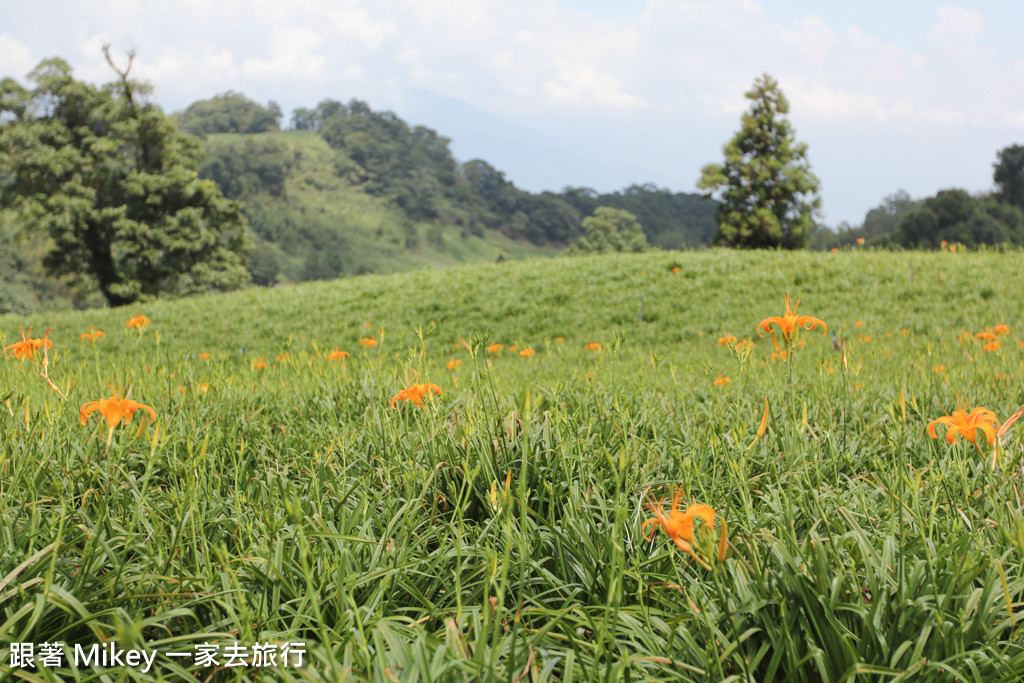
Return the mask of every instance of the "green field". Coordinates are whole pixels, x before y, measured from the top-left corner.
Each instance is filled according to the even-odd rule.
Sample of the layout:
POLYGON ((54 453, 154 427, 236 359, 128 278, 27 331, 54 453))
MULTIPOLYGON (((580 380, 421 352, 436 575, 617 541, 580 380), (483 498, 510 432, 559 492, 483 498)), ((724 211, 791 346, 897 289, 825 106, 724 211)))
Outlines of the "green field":
POLYGON ((1024 617, 1023 420, 1005 431, 998 458, 980 431, 976 444, 928 437, 927 424, 959 407, 985 406, 1004 422, 1024 403, 1024 253, 807 253, 704 251, 525 261, 357 278, 104 310, 0 318, 1 346, 19 342, 19 325, 53 341, 46 372, 67 402, 24 360, 0 361, 0 642, 90 646, 107 643, 158 652, 154 668, 109 668, 64 659, 62 669, 12 667, 0 653, 0 680, 138 680, 1015 681, 1024 676, 1024 650, 1015 627, 1024 617), (714 525, 695 522, 692 557, 646 521, 673 486, 683 486, 682 508, 698 502, 715 510, 714 525), (757 336, 758 322, 781 314, 787 292, 830 331, 803 331, 787 359, 773 359, 771 338, 757 336), (98 412, 81 425, 79 408, 112 395, 107 383, 131 386, 131 398, 155 409, 155 425, 140 413, 111 434, 98 412), (303 666, 256 667, 254 646, 278 647, 304 643, 303 666), (442 393, 418 406, 392 398, 414 383, 434 383, 442 393), (727 334, 757 342, 746 361, 717 341, 727 334), (206 644, 219 648, 218 666, 198 666, 196 652, 206 644), (1005 323, 993 351, 975 335, 1005 323), (135 312, 152 320, 141 333, 124 327, 135 312), (225 666, 235 645, 248 653, 238 668, 225 666), (78 337, 93 325, 107 334, 93 344, 78 337), (327 360, 336 347, 350 358, 327 360))

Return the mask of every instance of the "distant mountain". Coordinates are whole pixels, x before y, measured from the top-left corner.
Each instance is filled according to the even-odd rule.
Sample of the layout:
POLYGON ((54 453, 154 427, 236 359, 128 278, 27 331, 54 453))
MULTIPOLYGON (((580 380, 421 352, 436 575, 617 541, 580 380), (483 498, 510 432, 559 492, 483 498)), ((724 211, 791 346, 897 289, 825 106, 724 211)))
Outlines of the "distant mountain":
MULTIPOLYGON (((205 144, 208 157, 200 172, 218 183, 225 194, 242 202, 258 243, 251 270, 256 283, 269 284, 278 276, 290 280, 320 279, 361 272, 398 270, 430 264, 554 253, 581 235, 581 221, 602 204, 634 212, 654 245, 670 248, 706 244, 713 233, 715 203, 700 196, 675 193, 649 185, 635 185, 622 192, 600 194, 587 188, 567 188, 562 192, 529 193, 518 188, 488 162, 476 159, 460 164, 451 152, 452 141, 423 125, 410 125, 391 111, 375 111, 366 102, 324 100, 314 108, 294 110, 291 121, 294 131, 253 134, 235 134, 281 116, 272 102, 265 109, 233 92, 191 105, 180 119, 189 130, 206 132, 205 144)), ((500 121, 485 122, 490 135, 501 135, 500 121)), ((529 137, 531 132, 512 128, 514 136, 529 137)), ((466 119, 480 123, 480 112, 466 119)))

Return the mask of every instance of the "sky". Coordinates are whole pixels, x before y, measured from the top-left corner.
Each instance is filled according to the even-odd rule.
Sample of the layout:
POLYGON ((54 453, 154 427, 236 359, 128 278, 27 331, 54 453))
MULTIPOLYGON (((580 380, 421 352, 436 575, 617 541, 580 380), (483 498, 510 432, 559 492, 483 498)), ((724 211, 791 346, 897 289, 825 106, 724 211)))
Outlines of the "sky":
POLYGON ((605 193, 648 182, 679 192, 694 192, 703 165, 723 160, 722 147, 738 129, 747 90, 763 72, 775 77, 791 104, 789 117, 821 183, 824 224, 860 224, 866 212, 900 188, 919 198, 956 186, 977 194, 992 190, 992 166, 1000 149, 1024 141, 1024 55, 1018 34, 1024 23, 1024 3, 988 0, 960 4, 915 0, 826 3, 803 0, 292 0, 179 0, 173 3, 136 0, 0 1, 0 74, 22 82, 40 60, 58 55, 72 65, 76 78, 100 84, 114 77, 101 52, 107 42, 115 55, 136 51, 132 75, 153 84, 156 102, 169 113, 231 89, 262 103, 277 101, 286 114, 328 98, 344 101, 356 98, 450 137, 452 153, 461 161, 484 158, 519 187, 534 191, 586 186, 605 193))

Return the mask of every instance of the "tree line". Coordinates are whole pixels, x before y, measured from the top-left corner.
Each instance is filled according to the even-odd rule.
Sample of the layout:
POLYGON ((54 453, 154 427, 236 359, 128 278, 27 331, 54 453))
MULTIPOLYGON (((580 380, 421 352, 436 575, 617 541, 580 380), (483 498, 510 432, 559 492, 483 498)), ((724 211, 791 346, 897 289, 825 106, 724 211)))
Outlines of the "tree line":
POLYGON ((934 249, 947 244, 961 244, 968 247, 1005 244, 1024 246, 1024 146, 1015 143, 998 151, 993 166, 994 191, 973 195, 960 188, 943 189, 932 196, 916 200, 903 190, 886 197, 881 204, 868 211, 861 226, 840 225, 837 231, 818 230, 812 235, 809 247, 827 249, 858 243, 881 248, 934 249))
MULTIPOLYGON (((159 296, 178 296, 276 282, 282 259, 304 259, 292 279, 321 279, 351 272, 350 236, 323 221, 307 219, 305 205, 297 215, 280 208, 303 165, 300 153, 279 135, 284 114, 274 101, 262 106, 233 90, 196 103, 169 117, 151 99, 151 87, 130 77, 134 54, 121 67, 104 48, 115 79, 99 87, 75 80, 69 65, 59 58, 44 60, 29 74, 27 87, 8 77, 0 83, 0 311, 23 306, 19 296, 45 272, 56 279, 38 288, 53 291, 93 285, 109 305, 123 305, 159 296)), ((696 247, 709 243, 746 248, 831 248, 853 242, 892 248, 932 248, 944 242, 966 244, 1024 244, 1024 147, 1015 144, 998 151, 993 177, 997 191, 977 197, 955 188, 916 201, 901 190, 867 213, 863 225, 830 230, 820 225, 818 181, 811 171, 807 146, 797 141, 788 117, 789 104, 775 80, 764 73, 745 96, 751 102, 738 131, 723 148, 725 161, 704 166, 698 185, 704 195, 673 192, 647 183, 609 194, 571 185, 558 192, 531 193, 516 187, 504 173, 480 158, 459 163, 450 152, 450 139, 425 126, 410 125, 393 112, 376 110, 362 100, 328 100, 291 112, 290 129, 322 139, 333 155, 327 159, 333 179, 397 210, 401 218, 375 228, 376 238, 412 250, 421 239, 442 240, 445 225, 459 230, 464 238, 495 231, 511 239, 560 248, 575 245, 574 252, 696 247)))

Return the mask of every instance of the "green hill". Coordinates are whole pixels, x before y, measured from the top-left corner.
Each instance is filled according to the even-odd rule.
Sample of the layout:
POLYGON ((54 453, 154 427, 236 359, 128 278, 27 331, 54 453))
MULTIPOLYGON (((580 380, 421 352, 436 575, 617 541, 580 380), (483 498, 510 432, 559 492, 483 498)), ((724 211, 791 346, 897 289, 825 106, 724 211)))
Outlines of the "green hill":
POLYGON ((383 273, 427 267, 555 254, 558 248, 509 238, 497 230, 486 228, 471 232, 446 220, 415 221, 390 200, 367 193, 351 176, 359 171, 347 155, 331 148, 321 136, 305 131, 251 134, 212 134, 204 141, 208 157, 200 173, 217 181, 226 195, 242 202, 256 243, 250 270, 257 284, 271 284, 278 280, 301 281, 372 272, 383 273))
MULTIPOLYGON (((652 252, 648 254, 529 260, 357 277, 271 289, 254 288, 233 293, 145 303, 131 308, 168 322, 160 325, 161 343, 193 349, 237 352, 240 345, 260 354, 274 354, 290 336, 292 346, 341 344, 348 349, 365 331, 385 327, 395 345, 412 344, 412 327, 434 322, 443 345, 487 330, 495 340, 528 343, 564 335, 581 342, 593 337, 608 341, 614 331, 643 347, 652 344, 669 345, 681 359, 688 353, 686 346, 723 333, 752 334, 749 309, 774 310, 788 290, 828 320, 874 319, 879 330, 912 326, 925 333, 950 324, 956 331, 1024 318, 1019 252, 932 253, 920 252, 764 253, 715 249, 695 252, 652 252), (899 302, 899 309, 865 308, 865 300, 877 294, 880 302, 899 302), (643 296, 643 325, 635 324, 643 296), (908 315, 907 326, 898 322, 902 314, 908 315), (331 311, 331 316, 317 316, 317 311, 331 311)), ((125 309, 98 309, 26 316, 0 315, 8 345, 17 326, 53 327, 65 345, 77 341, 77 334, 93 324, 107 331, 122 329, 125 309)))
POLYGON ((409 124, 392 112, 373 110, 366 102, 323 100, 314 110, 296 109, 291 132, 267 131, 281 114, 273 103, 265 108, 233 92, 194 104, 178 117, 181 126, 204 139, 208 157, 199 173, 216 181, 226 195, 242 202, 258 243, 250 269, 257 284, 269 284, 280 278, 291 280, 327 279, 340 275, 401 270, 419 266, 502 259, 557 252, 582 234, 582 221, 602 205, 627 210, 637 216, 651 244, 666 248, 707 245, 715 229, 715 203, 698 195, 671 192, 652 185, 634 185, 621 192, 602 194, 588 188, 567 187, 561 192, 530 193, 517 188, 502 172, 480 159, 459 163, 449 149, 450 139, 425 126, 409 124))

